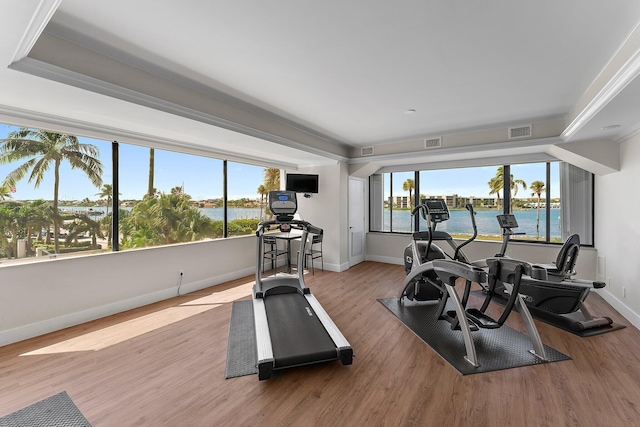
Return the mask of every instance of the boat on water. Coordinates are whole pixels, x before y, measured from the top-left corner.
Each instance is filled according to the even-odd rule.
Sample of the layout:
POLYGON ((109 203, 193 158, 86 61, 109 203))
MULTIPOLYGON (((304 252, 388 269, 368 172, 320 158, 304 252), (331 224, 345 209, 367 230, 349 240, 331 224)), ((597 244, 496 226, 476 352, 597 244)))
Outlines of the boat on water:
POLYGON ((77 209, 71 209, 65 208, 67 209, 59 209, 59 213, 62 215, 76 215, 81 214, 79 215, 97 216, 101 216, 106 214, 103 211, 99 210, 94 210, 93 208, 89 208, 85 210, 77 209))

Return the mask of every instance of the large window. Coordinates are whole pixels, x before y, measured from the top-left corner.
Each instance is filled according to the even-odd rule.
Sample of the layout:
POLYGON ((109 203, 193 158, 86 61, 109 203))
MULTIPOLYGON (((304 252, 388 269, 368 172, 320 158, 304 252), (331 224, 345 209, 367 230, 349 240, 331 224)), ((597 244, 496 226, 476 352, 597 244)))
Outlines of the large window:
POLYGON ((402 172, 397 173, 374 175, 371 179, 372 197, 375 195, 377 202, 372 208, 371 227, 375 231, 408 232, 411 230, 411 211, 415 205, 414 203, 415 185, 415 174, 412 172, 402 172))
POLYGON ((257 224, 268 216, 267 198, 268 191, 279 189, 280 185, 280 170, 260 167, 239 163, 227 162, 228 190, 227 198, 228 232, 229 236, 253 234, 257 228, 257 224))
POLYGON ((217 212, 222 209, 222 161, 209 158, 119 143, 119 220, 120 250, 195 241, 223 236, 223 216, 217 212))
POLYGON ((0 262, 19 262, 26 259, 71 256, 114 250, 122 250, 232 236, 253 234, 260 219, 265 217, 266 194, 270 190, 279 188, 279 170, 123 143, 117 143, 4 125, 0 125, 0 239, 0 262))
MULTIPOLYGON (((450 210, 451 219, 438 225, 438 230, 447 231, 455 237, 469 236, 473 232, 469 214, 465 207, 468 203, 474 206, 479 239, 501 239, 501 231, 496 219, 497 213, 513 213, 519 223, 517 239, 547 242, 563 242, 570 234, 579 233, 582 244, 593 245, 592 205, 593 201, 593 175, 574 166, 561 162, 501 165, 496 166, 398 173, 383 173, 371 177, 371 195, 370 199, 372 216, 370 223, 371 231, 407 232, 411 229, 410 211, 399 204, 406 200, 398 198, 398 191, 404 191, 403 196, 409 197, 407 177, 415 174, 413 194, 418 203, 425 198, 443 198, 450 210), (398 203, 381 205, 380 201, 392 198, 398 203), (391 227, 386 227, 386 218, 392 218, 391 227), (376 216, 385 218, 385 223, 375 220, 376 216), (402 184, 395 184, 398 176, 402 184), (388 182, 394 182, 388 185, 379 185, 388 182)), ((424 220, 420 219, 417 228, 424 230, 427 226, 424 220)))
POLYGON ((101 222, 105 213, 105 206, 101 193, 109 181, 108 169, 111 163, 110 143, 51 132, 0 125, 0 244, 0 259, 4 262, 33 257, 66 256, 70 254, 97 252, 107 248, 101 222))

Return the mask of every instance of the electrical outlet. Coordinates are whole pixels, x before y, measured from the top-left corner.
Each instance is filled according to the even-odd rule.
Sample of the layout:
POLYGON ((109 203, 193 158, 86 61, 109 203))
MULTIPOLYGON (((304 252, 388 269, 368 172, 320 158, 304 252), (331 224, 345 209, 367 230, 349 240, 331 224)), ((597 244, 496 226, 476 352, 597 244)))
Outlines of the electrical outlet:
POLYGON ((179 275, 182 277, 184 274, 184 270, 182 269, 179 270, 179 275))

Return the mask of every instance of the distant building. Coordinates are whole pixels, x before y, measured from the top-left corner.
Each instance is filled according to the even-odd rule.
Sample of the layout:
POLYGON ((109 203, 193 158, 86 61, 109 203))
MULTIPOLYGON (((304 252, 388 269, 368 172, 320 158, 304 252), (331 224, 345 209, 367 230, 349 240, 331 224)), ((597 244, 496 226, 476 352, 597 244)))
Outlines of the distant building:
POLYGON ((390 197, 389 203, 394 207, 399 208, 409 208, 409 197, 407 196, 396 196, 392 198, 390 197))
POLYGON ((464 208, 467 204, 471 204, 476 207, 495 207, 497 204, 497 198, 480 198, 472 196, 470 197, 463 197, 456 194, 452 194, 450 195, 436 195, 422 196, 422 199, 444 199, 446 204, 448 208, 464 208))

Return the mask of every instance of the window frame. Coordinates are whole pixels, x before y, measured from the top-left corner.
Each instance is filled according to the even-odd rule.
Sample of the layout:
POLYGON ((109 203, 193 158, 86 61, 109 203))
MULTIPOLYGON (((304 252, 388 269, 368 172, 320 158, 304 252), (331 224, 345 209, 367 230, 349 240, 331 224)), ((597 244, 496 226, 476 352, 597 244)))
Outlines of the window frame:
MULTIPOLYGON (((558 242, 552 241, 551 234, 551 164, 556 162, 561 163, 559 160, 558 161, 532 162, 531 163, 543 163, 546 165, 545 182, 545 207, 544 207, 546 227, 545 228, 544 239, 537 240, 531 239, 520 239, 513 235, 510 240, 516 242, 539 244, 562 245, 562 241, 558 242)), ((501 166, 504 168, 503 185, 503 200, 502 213, 508 212, 511 203, 510 188, 510 176, 511 166, 530 163, 512 163, 513 164, 495 165, 497 167, 501 166)), ((591 197, 589 209, 590 215, 590 224, 589 231, 592 235, 586 240, 590 243, 581 242, 581 246, 588 247, 594 247, 595 225, 594 218, 595 208, 594 204, 595 198, 595 176, 591 172, 590 176, 591 182, 591 197)), ((371 202, 372 198, 370 196, 369 217, 369 232, 406 235, 412 233, 409 231, 394 231, 392 227, 392 207, 391 205, 389 211, 390 219, 390 225, 389 230, 376 230, 372 229, 371 213, 372 209, 371 202)), ((419 203, 421 191, 420 186, 420 172, 429 170, 424 168, 423 170, 414 170, 414 180, 415 184, 414 207, 419 203)), ((390 200, 393 196, 393 174, 399 172, 385 172, 378 175, 390 174, 390 200)), ((415 217, 413 221, 413 230, 420 231, 420 219, 415 217)), ((451 168, 454 169, 465 169, 463 168, 451 168)), ((369 181, 371 184, 372 176, 369 181)), ((384 183, 384 176, 382 179, 384 183)))

